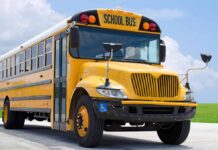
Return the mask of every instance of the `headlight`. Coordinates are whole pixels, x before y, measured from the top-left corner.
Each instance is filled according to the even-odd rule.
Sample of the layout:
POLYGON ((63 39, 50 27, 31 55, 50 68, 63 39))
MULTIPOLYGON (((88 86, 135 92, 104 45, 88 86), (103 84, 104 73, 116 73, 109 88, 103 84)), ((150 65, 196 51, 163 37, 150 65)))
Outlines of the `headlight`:
POLYGON ((115 98, 126 99, 127 97, 124 92, 120 89, 113 89, 101 88, 97 88, 97 92, 104 96, 111 97, 111 98, 115 98))
POLYGON ((186 95, 185 100, 188 101, 193 101, 194 100, 194 96, 192 90, 191 92, 190 90, 186 92, 186 95))

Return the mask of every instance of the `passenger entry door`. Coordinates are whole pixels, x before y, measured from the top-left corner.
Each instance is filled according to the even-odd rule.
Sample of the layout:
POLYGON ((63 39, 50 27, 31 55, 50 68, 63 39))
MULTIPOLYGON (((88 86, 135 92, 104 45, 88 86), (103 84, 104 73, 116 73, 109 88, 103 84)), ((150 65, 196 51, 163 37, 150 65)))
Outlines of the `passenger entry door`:
POLYGON ((65 131, 66 129, 66 85, 67 65, 67 37, 65 33, 56 36, 55 41, 55 52, 54 71, 54 129, 65 131))

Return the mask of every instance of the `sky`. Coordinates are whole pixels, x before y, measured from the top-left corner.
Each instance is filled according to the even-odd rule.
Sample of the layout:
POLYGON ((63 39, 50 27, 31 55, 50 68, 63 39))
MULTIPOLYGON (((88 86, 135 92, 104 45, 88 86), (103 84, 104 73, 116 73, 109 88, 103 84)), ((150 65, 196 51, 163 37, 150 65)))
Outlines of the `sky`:
POLYGON ((141 14, 154 20, 158 23, 162 31, 161 38, 166 42, 167 50, 167 56, 165 65, 167 69, 173 70, 179 72, 179 74, 184 74, 189 67, 200 67, 204 66, 200 57, 200 53, 207 53, 213 56, 208 68, 204 70, 192 72, 190 74, 190 84, 195 96, 195 100, 202 103, 213 102, 218 102, 218 94, 216 85, 218 85, 218 65, 217 61, 218 57, 218 8, 217 10, 218 1, 196 0, 134 0, 82 0, 19 0, 0 0, 0 55, 19 45, 38 34, 68 17, 78 12, 85 10, 99 8, 117 8, 141 14))

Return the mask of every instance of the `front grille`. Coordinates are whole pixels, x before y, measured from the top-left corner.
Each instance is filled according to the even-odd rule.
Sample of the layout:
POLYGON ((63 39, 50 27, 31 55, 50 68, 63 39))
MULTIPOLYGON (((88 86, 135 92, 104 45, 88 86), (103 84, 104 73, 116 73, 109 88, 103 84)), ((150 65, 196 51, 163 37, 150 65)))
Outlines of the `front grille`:
POLYGON ((144 97, 174 97, 178 95, 179 85, 178 78, 177 76, 167 75, 162 75, 157 78, 156 78, 150 74, 136 73, 137 74, 132 74, 131 78, 134 91, 135 91, 136 95, 144 97))
POLYGON ((178 92, 178 78, 175 76, 164 75, 160 76, 157 80, 158 84, 159 97, 173 97, 177 96, 178 92))

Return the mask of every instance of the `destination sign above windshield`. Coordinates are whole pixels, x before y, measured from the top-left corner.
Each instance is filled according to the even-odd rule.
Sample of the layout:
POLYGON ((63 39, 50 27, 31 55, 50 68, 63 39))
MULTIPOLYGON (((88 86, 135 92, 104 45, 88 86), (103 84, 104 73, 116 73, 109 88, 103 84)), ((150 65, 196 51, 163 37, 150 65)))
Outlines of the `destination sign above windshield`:
POLYGON ((103 10, 102 10, 98 10, 98 12, 100 24, 103 27, 118 29, 127 30, 133 30, 135 31, 139 29, 139 25, 141 20, 141 16, 126 12, 122 11, 103 10))
POLYGON ((115 24, 123 26, 134 26, 132 27, 136 26, 136 18, 134 17, 125 16, 115 15, 107 14, 103 14, 103 20, 105 24, 115 24))

